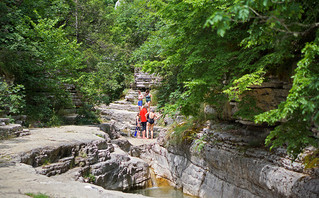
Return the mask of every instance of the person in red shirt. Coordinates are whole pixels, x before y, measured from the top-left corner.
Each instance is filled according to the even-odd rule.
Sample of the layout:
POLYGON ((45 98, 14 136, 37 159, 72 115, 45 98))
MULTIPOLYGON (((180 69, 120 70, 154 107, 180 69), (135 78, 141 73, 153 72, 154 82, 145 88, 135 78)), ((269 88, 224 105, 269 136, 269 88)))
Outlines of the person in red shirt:
POLYGON ((147 120, 146 116, 147 112, 148 105, 147 107, 147 105, 145 105, 140 112, 140 116, 142 128, 142 138, 145 139, 145 135, 147 120))

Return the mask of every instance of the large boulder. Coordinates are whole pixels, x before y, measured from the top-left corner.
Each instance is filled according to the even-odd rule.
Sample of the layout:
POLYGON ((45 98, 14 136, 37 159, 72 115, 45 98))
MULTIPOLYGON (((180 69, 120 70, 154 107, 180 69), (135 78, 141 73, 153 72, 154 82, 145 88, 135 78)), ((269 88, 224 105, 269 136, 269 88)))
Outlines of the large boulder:
POLYGON ((144 161, 138 158, 132 157, 127 154, 128 153, 122 152, 116 152, 111 154, 111 158, 109 160, 95 164, 91 166, 91 174, 94 175, 95 179, 94 183, 105 188, 105 189, 125 191, 146 187, 150 178, 149 169, 149 165, 144 161))

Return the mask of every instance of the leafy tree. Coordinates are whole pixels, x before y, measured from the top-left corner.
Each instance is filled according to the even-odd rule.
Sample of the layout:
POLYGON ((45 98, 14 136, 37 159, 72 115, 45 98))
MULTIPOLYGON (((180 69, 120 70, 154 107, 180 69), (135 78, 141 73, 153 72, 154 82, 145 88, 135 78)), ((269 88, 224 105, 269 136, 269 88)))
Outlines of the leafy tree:
MULTIPOLYGON (((221 36, 225 36, 225 32, 238 23, 247 24, 249 35, 241 41, 242 45, 248 49, 252 49, 264 46, 266 54, 269 63, 260 67, 269 72, 275 69, 283 72, 282 68, 293 62, 298 62, 296 68, 293 73, 293 84, 286 101, 280 104, 278 109, 272 110, 256 116, 256 122, 266 122, 272 125, 276 122, 284 122, 279 126, 270 134, 266 140, 267 145, 272 144, 271 148, 286 145, 289 153, 296 157, 302 150, 306 146, 311 145, 318 147, 318 138, 314 137, 310 130, 313 127, 318 128, 319 121, 318 102, 318 56, 319 52, 318 43, 318 4, 314 1, 291 1, 287 0, 269 1, 255 1, 245 0, 243 1, 232 1, 217 11, 207 20, 207 24, 209 24, 216 28, 221 36)), ((259 82, 263 77, 261 72, 261 74, 247 84, 243 84, 244 80, 237 80, 237 85, 227 91, 237 90, 241 86, 247 87, 247 85, 259 82)), ((244 75, 241 79, 246 78, 244 75)))
POLYGON ((221 92, 225 83, 237 75, 252 71, 252 68, 246 66, 252 61, 260 57, 259 53, 261 49, 256 49, 254 52, 239 48, 238 44, 247 34, 245 31, 245 26, 238 25, 231 33, 226 35, 224 39, 220 39, 218 35, 205 26, 208 17, 211 13, 221 3, 211 4, 207 1, 197 2, 176 0, 174 1, 155 1, 153 9, 157 9, 156 14, 161 17, 161 21, 157 23, 158 28, 140 48, 134 52, 133 57, 146 71, 158 73, 164 78, 164 85, 160 94, 160 106, 170 102, 172 106, 167 106, 168 109, 180 110, 184 115, 196 115, 200 104, 204 102, 218 105, 224 96, 221 92))
POLYGON ((25 106, 24 97, 24 89, 23 85, 11 85, 9 84, 4 80, 0 78, 0 115, 10 114, 12 113, 14 114, 21 113, 21 111, 24 107, 25 106))
POLYGON ((163 78, 163 84, 160 89, 160 105, 169 111, 179 110, 184 115, 195 115, 199 113, 198 109, 203 102, 215 105, 222 105, 224 93, 228 94, 231 99, 239 99, 239 95, 249 90, 250 85, 259 85, 270 75, 275 75, 282 79, 292 82, 293 86, 285 102, 279 105, 278 109, 263 113, 256 117, 256 122, 267 122, 271 125, 279 121, 283 123, 274 130, 266 140, 267 145, 271 144, 275 147, 288 144, 288 152, 296 156, 305 146, 310 145, 318 146, 318 139, 314 138, 310 130, 312 126, 318 128, 318 60, 318 5, 313 1, 266 0, 260 1, 244 0, 222 1, 196 0, 171 0, 167 1, 151 0, 149 4, 150 9, 158 19, 155 24, 156 29, 152 30, 148 38, 133 54, 132 59, 146 71, 160 74, 163 78), (292 81, 289 76, 293 76, 292 81))
POLYGON ((119 97, 121 92, 131 79, 132 73, 131 67, 127 62, 128 58, 125 51, 112 42, 110 32, 114 19, 114 1, 96 0, 84 0, 74 1, 70 0, 30 1, 15 1, 5 0, 0 3, 1 9, 1 41, 0 73, 11 78, 15 79, 15 83, 24 85, 26 96, 26 112, 32 120, 40 120, 48 123, 61 109, 74 107, 69 93, 66 89, 72 83, 81 93, 84 100, 92 105, 97 102, 109 102, 119 97))

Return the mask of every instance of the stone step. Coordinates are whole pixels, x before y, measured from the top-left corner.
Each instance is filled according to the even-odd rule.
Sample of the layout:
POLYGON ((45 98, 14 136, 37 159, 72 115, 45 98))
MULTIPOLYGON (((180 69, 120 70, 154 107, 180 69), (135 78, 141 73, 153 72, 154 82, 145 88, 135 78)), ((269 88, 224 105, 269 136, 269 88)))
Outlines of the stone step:
POLYGON ((101 112, 102 115, 105 115, 110 117, 110 121, 112 119, 118 121, 129 121, 133 120, 135 121, 138 111, 129 111, 125 109, 103 109, 101 112))
POLYGON ((78 115, 79 114, 71 113, 73 114, 68 114, 64 116, 63 117, 65 123, 71 125, 75 124, 76 123, 76 119, 78 115))
POLYGON ((132 104, 132 103, 125 100, 118 100, 120 101, 115 101, 112 103, 117 104, 125 104, 123 105, 128 104, 132 104))
POLYGON ((21 133, 22 135, 23 133, 23 127, 19 124, 7 124, 9 125, 0 126, 0 139, 12 137, 12 136, 19 137, 21 133))
POLYGON ((130 104, 124 104, 126 105, 121 104, 111 103, 110 105, 105 108, 110 109, 126 110, 129 111, 138 112, 139 110, 139 108, 137 104, 136 105, 130 104))
POLYGON ((151 86, 150 85, 152 84, 140 84, 135 86, 137 87, 135 88, 141 89, 150 88, 151 86))
POLYGON ((38 167, 35 168, 37 173, 40 174, 45 175, 50 177, 55 175, 64 173, 66 172, 74 166, 75 160, 76 159, 72 156, 70 157, 68 157, 60 159, 58 162, 52 163, 48 162, 48 164, 38 167))
POLYGON ((152 82, 153 80, 153 78, 151 77, 141 77, 139 76, 135 78, 135 82, 152 82))
POLYGON ((10 123, 10 119, 8 118, 0 118, 0 126, 8 125, 10 123))

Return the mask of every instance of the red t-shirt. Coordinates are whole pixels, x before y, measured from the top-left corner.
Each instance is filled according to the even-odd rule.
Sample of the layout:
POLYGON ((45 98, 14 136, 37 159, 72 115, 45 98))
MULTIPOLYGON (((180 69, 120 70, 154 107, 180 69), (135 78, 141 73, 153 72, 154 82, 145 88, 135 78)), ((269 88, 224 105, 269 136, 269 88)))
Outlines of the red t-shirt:
POLYGON ((140 112, 141 122, 147 122, 147 120, 145 114, 147 113, 147 109, 145 108, 143 108, 140 112))

